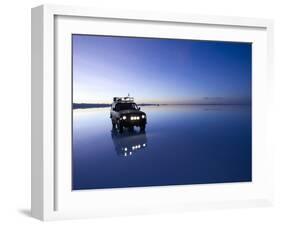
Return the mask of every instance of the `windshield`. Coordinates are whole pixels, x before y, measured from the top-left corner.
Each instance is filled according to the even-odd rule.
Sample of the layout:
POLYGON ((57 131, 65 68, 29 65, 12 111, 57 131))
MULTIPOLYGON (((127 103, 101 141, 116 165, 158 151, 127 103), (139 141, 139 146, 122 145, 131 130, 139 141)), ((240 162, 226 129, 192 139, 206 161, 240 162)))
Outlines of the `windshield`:
POLYGON ((138 110, 138 108, 136 104, 134 103, 118 103, 120 104, 116 104, 115 109, 116 111, 127 110, 138 110))

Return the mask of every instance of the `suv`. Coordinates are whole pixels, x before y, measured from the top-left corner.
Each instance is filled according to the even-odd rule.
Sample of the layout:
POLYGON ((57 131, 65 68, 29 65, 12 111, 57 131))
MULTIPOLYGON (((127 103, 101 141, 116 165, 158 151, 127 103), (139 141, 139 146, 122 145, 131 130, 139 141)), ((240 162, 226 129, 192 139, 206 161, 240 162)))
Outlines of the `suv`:
POLYGON ((119 128, 118 129, 120 133, 122 133, 124 127, 128 128, 133 131, 134 126, 140 127, 140 131, 145 131, 146 124, 147 122, 146 114, 144 112, 140 111, 140 106, 139 108, 132 97, 114 97, 110 112, 110 119, 111 117, 112 125, 113 129, 119 128))

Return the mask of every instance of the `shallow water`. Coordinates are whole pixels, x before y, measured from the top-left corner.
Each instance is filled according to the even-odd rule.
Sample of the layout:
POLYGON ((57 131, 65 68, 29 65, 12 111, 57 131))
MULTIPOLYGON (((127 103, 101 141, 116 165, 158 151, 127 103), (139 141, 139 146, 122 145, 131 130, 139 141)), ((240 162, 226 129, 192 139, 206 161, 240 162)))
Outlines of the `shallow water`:
POLYGON ((109 108, 77 109, 73 111, 73 189, 87 189, 168 185, 237 182, 251 181, 252 170, 251 155, 251 110, 250 106, 212 105, 197 106, 144 106, 141 110, 146 112, 148 121, 146 132, 140 133, 138 127, 132 132, 126 131, 121 135, 116 131, 112 129, 109 114, 109 108))

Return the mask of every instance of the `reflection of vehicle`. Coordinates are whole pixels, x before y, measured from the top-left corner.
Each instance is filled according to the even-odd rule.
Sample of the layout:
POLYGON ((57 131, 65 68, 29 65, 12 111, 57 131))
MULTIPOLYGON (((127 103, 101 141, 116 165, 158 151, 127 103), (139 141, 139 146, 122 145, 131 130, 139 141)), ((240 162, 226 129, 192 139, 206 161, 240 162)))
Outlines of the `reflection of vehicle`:
POLYGON ((128 128, 133 131, 134 126, 140 127, 141 131, 145 131, 146 123, 147 122, 146 115, 144 112, 140 111, 140 107, 137 106, 133 98, 128 96, 129 97, 114 97, 110 113, 110 117, 112 121, 112 125, 115 129, 117 125, 117 127, 120 133, 122 133, 124 127, 128 128))
POLYGON ((135 131, 122 134, 118 133, 114 128, 111 133, 112 138, 114 146, 116 151, 119 156, 129 156, 141 150, 145 150, 147 147, 147 138, 145 132, 137 132, 135 131))

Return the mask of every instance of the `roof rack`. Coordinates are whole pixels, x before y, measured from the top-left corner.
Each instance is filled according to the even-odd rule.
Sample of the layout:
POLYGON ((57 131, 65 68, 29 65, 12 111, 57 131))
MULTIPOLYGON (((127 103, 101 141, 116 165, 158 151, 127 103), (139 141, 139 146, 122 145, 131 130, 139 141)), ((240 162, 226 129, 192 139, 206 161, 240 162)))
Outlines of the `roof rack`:
POLYGON ((133 99, 135 98, 131 97, 127 96, 129 97, 113 97, 113 102, 132 102, 135 100, 133 99))

